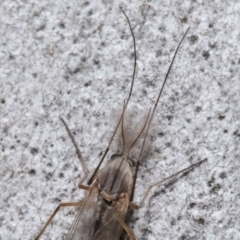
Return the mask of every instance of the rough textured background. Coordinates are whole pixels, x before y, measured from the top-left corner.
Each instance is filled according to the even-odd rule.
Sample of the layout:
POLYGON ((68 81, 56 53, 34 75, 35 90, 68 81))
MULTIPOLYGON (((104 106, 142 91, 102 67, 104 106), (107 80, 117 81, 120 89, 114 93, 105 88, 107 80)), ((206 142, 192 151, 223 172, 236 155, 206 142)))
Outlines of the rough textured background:
MULTIPOLYGON (((127 23, 120 9, 124 9, 131 21, 137 42, 138 65, 136 81, 131 107, 141 107, 142 112, 147 112, 152 105, 160 87, 176 47, 187 28, 192 27, 181 48, 169 78, 154 119, 154 133, 149 140, 149 157, 144 160, 140 170, 135 201, 138 202, 149 184, 207 157, 207 162, 168 186, 159 187, 153 191, 142 209, 134 212, 128 223, 135 233, 137 239, 240 239, 240 179, 239 175, 240 157, 239 143, 240 139, 240 124, 239 120, 240 88, 239 70, 240 64, 240 1, 212 1, 208 4, 204 1, 186 1, 180 4, 173 1, 76 1, 36 0, 24 1, 2 0, 0 6, 0 183, 0 239, 33 239, 56 207, 61 202, 78 201, 84 197, 84 192, 76 187, 83 170, 73 146, 59 117, 63 117, 67 122, 88 162, 89 169, 93 170, 106 146, 116 119, 116 112, 121 110, 122 104, 129 90, 133 64, 133 43, 127 23)), ((75 208, 67 208, 60 211, 41 239, 64 239, 74 218, 75 208)))

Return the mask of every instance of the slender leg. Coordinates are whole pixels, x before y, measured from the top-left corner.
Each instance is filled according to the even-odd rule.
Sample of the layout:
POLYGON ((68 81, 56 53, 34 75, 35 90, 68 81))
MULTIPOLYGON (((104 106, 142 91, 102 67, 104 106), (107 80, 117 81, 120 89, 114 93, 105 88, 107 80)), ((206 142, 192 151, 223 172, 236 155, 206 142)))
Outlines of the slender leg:
POLYGON ((66 123, 63 119, 64 118, 60 118, 60 119, 63 123, 73 144, 76 150, 76 152, 80 160, 83 167, 84 173, 85 173, 82 179, 80 179, 79 186, 85 181, 89 173, 89 170, 87 166, 86 161, 79 148, 78 147, 76 142, 71 132, 66 123))
POLYGON ((116 218, 117 220, 126 232, 130 238, 132 240, 136 240, 136 238, 133 232, 127 225, 123 220, 116 216, 116 218))
POLYGON ((52 214, 46 223, 43 228, 40 232, 35 239, 36 240, 38 240, 45 230, 55 216, 60 208, 65 207, 73 206, 78 207, 80 207, 82 204, 82 202, 69 202, 67 203, 60 203, 53 213, 52 214))
POLYGON ((132 202, 131 203, 130 201, 128 206, 132 209, 136 210, 140 208, 139 205, 136 204, 132 202))
POLYGON ((89 191, 91 187, 89 186, 84 185, 80 184, 79 183, 79 188, 85 190, 89 191))
POLYGON ((200 161, 186 168, 185 168, 170 176, 161 180, 150 185, 147 190, 143 196, 142 200, 141 200, 139 205, 136 204, 131 202, 129 203, 129 207, 133 208, 134 209, 138 209, 142 207, 143 207, 145 201, 149 193, 152 189, 153 188, 160 185, 161 184, 182 173, 186 172, 198 166, 204 162, 207 161, 207 157, 206 159, 200 161))

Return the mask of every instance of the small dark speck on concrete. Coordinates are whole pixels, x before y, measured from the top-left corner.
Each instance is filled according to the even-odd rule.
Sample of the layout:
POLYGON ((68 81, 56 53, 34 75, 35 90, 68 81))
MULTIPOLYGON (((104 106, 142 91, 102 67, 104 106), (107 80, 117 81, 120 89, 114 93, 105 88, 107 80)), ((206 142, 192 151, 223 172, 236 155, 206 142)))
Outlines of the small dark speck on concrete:
POLYGON ((188 22, 188 18, 186 16, 182 18, 181 19, 182 24, 183 23, 187 23, 188 22))
POLYGON ((195 221, 200 224, 203 225, 204 225, 205 222, 203 218, 198 218, 200 219, 196 219, 195 221))
POLYGON ((65 164, 63 168, 63 170, 65 170, 69 168, 69 164, 65 164))
POLYGON ((196 112, 199 112, 203 109, 201 107, 197 106, 195 109, 196 112))
POLYGON ((5 99, 2 98, 1 100, 1 104, 4 104, 5 103, 5 99))
POLYGON ((154 56, 158 57, 162 55, 162 50, 157 50, 156 55, 154 56))
POLYGON ((218 184, 216 184, 211 188, 210 192, 212 193, 216 193, 221 189, 221 185, 217 183, 218 184))
POLYGON ((6 126, 3 130, 3 133, 7 134, 8 132, 8 128, 6 126))
POLYGON ((65 28, 65 24, 62 22, 60 22, 59 25, 60 28, 64 29, 65 28))
POLYGON ((92 106, 93 105, 91 100, 89 99, 86 101, 88 105, 92 106))
POLYGON ((76 67, 73 72, 73 74, 78 74, 76 73, 80 72, 80 68, 78 67, 76 67))
POLYGON ((55 202, 59 203, 59 202, 63 201, 61 199, 57 198, 55 198, 54 201, 55 202))
POLYGON ((164 133, 163 132, 159 132, 157 135, 160 137, 163 137, 164 135, 164 133))
POLYGON ((9 60, 14 60, 15 58, 11 53, 9 56, 9 60))
POLYGON ((207 26, 210 28, 214 27, 213 26, 213 24, 211 23, 207 26))
POLYGON ((221 172, 223 173, 220 173, 219 177, 223 179, 227 177, 226 173, 225 172, 221 172))
POLYGON ((79 171, 79 170, 75 165, 74 170, 75 172, 79 171))
POLYGON ((52 163, 48 162, 50 163, 47 163, 47 166, 50 167, 52 166, 52 163))
POLYGON ((203 51, 202 55, 205 59, 206 60, 210 57, 210 53, 207 51, 203 51))
POLYGON ((212 178, 208 181, 207 185, 210 187, 212 187, 214 183, 214 178, 212 178))
POLYGON ((34 73, 32 74, 33 78, 37 78, 37 73, 34 73))
POLYGON ((99 65, 100 63, 100 61, 95 59, 94 61, 94 65, 99 65))
POLYGON ((171 224, 172 226, 176 225, 176 219, 172 219, 171 224))
POLYGON ((188 38, 191 43, 193 44, 197 42, 198 38, 198 36, 194 35, 193 35, 188 38))
POLYGON ((47 173, 45 177, 48 181, 53 175, 52 173, 47 173))
POLYGON ((179 239, 180 240, 182 240, 191 239, 186 236, 187 235, 182 235, 179 239))
POLYGON ((188 176, 189 172, 187 172, 189 171, 185 172, 181 175, 184 176, 188 176))
POLYGON ((214 42, 209 42, 208 46, 211 48, 215 48, 216 47, 216 43, 214 42))
POLYGON ((30 152, 32 153, 30 154, 36 155, 38 152, 38 148, 31 148, 30 152))
POLYGON ((40 25, 42 26, 38 26, 40 27, 35 30, 37 31, 43 31, 45 29, 46 25, 44 24, 40 25))
POLYGON ((87 58, 85 57, 81 57, 81 61, 84 62, 88 61, 87 60, 87 58))
POLYGON ((64 174, 63 173, 59 173, 59 178, 64 178, 64 174))
POLYGON ((240 137, 240 131, 239 130, 235 130, 237 131, 234 131, 233 135, 237 135, 235 136, 240 137))
POLYGON ((222 120, 226 117, 224 115, 220 115, 218 118, 220 119, 218 120, 222 120))
POLYGON ((189 206, 190 208, 194 208, 196 205, 197 204, 193 202, 189 204, 189 206))
POLYGON ((170 147, 171 145, 170 141, 169 143, 168 141, 165 145, 167 146, 165 147, 170 147))
POLYGON ((155 148, 154 151, 155 153, 160 154, 161 152, 162 151, 158 148, 155 148))
POLYGON ((36 173, 37 172, 33 169, 29 170, 28 174, 29 172, 29 175, 35 175, 36 173))
POLYGON ((87 87, 91 85, 91 81, 86 83, 85 82, 84 86, 87 87))

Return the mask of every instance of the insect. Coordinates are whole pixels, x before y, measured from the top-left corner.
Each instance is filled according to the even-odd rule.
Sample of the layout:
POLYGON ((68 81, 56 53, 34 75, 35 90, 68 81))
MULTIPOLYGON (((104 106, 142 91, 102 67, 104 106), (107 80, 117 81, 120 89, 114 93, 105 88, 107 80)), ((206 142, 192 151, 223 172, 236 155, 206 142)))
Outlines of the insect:
POLYGON ((71 133, 65 121, 61 119, 76 149, 77 154, 82 164, 85 173, 78 187, 87 191, 85 199, 81 202, 61 203, 52 214, 41 231, 34 240, 38 240, 61 207, 74 206, 79 207, 77 214, 66 238, 68 240, 119 240, 123 230, 125 230, 131 240, 136 239, 135 235, 125 222, 125 218, 129 207, 135 209, 142 207, 149 193, 153 188, 174 177, 179 174, 186 172, 202 164, 206 159, 198 162, 180 171, 149 186, 139 205, 133 203, 134 194, 137 175, 143 153, 146 140, 152 120, 171 69, 179 48, 188 32, 189 28, 182 38, 176 49, 163 83, 153 108, 149 111, 137 133, 133 134, 129 134, 125 125, 125 116, 127 107, 133 90, 137 60, 136 53, 136 48, 135 37, 128 16, 123 12, 127 21, 132 35, 134 48, 134 67, 129 95, 126 101, 124 101, 122 112, 116 126, 108 145, 97 167, 87 183, 87 185, 82 185, 89 173, 86 162, 71 133), (113 154, 108 164, 104 167, 100 168, 109 151, 111 145, 116 134, 120 135, 122 150, 113 154), (132 157, 131 153, 138 143, 140 148, 137 158, 132 157))

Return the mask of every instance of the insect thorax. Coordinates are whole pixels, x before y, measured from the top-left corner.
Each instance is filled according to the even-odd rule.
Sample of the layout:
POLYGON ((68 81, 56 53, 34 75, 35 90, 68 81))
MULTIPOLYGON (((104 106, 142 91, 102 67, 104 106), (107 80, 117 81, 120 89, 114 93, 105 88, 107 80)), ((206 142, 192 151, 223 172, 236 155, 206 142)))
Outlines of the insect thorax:
POLYGON ((101 193, 101 194, 106 200, 111 201, 115 200, 120 197, 121 197, 121 195, 126 193, 130 194, 131 192, 132 185, 133 181, 133 176, 131 164, 127 156, 123 154, 118 154, 120 155, 115 156, 113 160, 107 165, 102 169, 99 172, 97 177, 98 187, 101 193))

